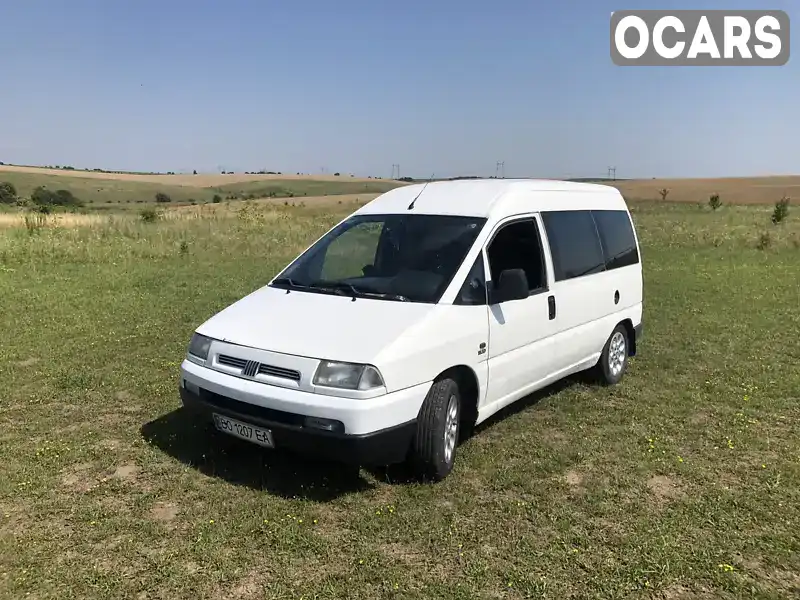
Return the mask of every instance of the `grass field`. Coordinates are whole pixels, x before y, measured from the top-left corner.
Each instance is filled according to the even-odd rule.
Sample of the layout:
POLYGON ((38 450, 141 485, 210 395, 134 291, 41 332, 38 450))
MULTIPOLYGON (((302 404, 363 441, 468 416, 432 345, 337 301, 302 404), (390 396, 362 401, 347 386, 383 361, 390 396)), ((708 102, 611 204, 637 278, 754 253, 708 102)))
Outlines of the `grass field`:
POLYGON ((187 418, 178 407, 178 367, 194 327, 218 310, 257 287, 356 204, 337 205, 298 207, 261 203, 207 213, 187 210, 156 223, 143 223, 134 216, 104 217, 75 227, 0 228, 0 331, 0 598, 663 598, 787 598, 800 596, 800 310, 800 215, 773 227, 768 206, 724 206, 716 212, 695 204, 634 202, 633 212, 642 244, 645 284, 645 337, 624 381, 607 390, 574 378, 520 402, 492 420, 462 444, 454 473, 440 485, 409 483, 401 469, 357 471, 267 451, 216 434, 187 418))
POLYGON ((72 171, 0 165, 0 182, 9 182, 15 186, 19 195, 26 198, 37 186, 44 186, 51 190, 66 189, 85 202, 90 209, 117 212, 142 209, 144 205, 155 205, 155 195, 160 192, 167 194, 172 200, 171 205, 207 204, 216 194, 225 199, 253 199, 265 197, 295 198, 357 194, 377 194, 404 184, 393 180, 354 178, 348 176, 316 175, 303 176, 291 175, 247 175, 243 174, 225 175, 141 175, 72 171))
POLYGON ((785 196, 797 200, 800 196, 800 176, 775 176, 771 177, 701 179, 665 179, 637 180, 602 182, 617 187, 626 198, 653 200, 661 199, 659 190, 668 189, 667 201, 698 203, 707 203, 711 195, 719 193, 722 204, 774 204, 785 196))

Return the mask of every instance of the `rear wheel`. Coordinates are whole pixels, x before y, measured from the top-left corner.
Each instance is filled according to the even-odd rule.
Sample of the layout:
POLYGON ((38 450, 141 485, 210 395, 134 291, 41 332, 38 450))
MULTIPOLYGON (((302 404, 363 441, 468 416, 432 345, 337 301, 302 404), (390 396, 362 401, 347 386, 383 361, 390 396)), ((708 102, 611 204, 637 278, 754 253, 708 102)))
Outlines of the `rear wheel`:
POLYGON ((420 411, 417 421, 417 430, 412 446, 410 460, 416 474, 422 478, 437 481, 444 479, 452 470, 455 460, 460 428, 461 412, 461 398, 458 385, 453 379, 445 378, 435 382, 429 391, 420 411))
POLYGON ((622 378, 627 368, 629 351, 629 343, 627 331, 624 325, 620 323, 615 327, 606 343, 596 368, 598 376, 602 383, 609 385, 613 385, 619 382, 622 378))

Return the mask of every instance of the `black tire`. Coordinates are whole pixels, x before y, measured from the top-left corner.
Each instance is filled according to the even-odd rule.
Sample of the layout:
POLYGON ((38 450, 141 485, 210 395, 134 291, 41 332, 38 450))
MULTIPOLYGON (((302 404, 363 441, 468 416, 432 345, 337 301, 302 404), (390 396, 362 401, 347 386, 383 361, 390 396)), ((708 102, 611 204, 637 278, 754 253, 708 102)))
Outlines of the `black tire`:
POLYGON ((453 379, 444 378, 433 383, 418 414, 416 433, 412 445, 409 460, 416 475, 422 479, 441 481, 452 471, 455 460, 460 430, 461 410, 461 399, 458 385, 453 379), (448 413, 451 409, 450 401, 454 398, 455 408, 455 426, 448 428, 448 413), (449 438, 454 439, 451 452, 447 452, 448 445, 445 438, 446 428, 450 433, 449 438))
POLYGON ((605 345, 602 352, 596 368, 596 374, 601 383, 605 385, 615 385, 621 380, 627 370, 629 353, 629 345, 630 341, 626 327, 620 323, 614 328, 605 345))

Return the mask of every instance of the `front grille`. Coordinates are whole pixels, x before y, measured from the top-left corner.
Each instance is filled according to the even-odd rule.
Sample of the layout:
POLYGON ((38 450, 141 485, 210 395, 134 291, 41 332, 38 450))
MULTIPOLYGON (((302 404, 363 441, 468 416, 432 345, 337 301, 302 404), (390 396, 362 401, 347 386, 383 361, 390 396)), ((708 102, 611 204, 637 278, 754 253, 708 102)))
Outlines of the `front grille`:
POLYGON ((299 371, 265 364, 259 364, 258 373, 280 378, 284 378, 299 381, 301 376, 299 371))
POLYGON ((218 363, 222 365, 242 369, 246 366, 247 360, 235 357, 220 354, 218 357, 218 363))
POLYGON ((253 377, 259 374, 296 381, 301 379, 300 371, 261 363, 227 355, 220 354, 217 358, 218 364, 237 369, 246 377, 253 377))

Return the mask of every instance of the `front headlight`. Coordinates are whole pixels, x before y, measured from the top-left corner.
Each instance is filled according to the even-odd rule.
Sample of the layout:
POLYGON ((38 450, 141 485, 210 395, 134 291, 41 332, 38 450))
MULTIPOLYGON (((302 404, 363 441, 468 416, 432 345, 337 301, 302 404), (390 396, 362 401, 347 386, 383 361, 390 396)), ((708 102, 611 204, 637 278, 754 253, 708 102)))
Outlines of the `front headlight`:
POLYGON ((329 361, 321 361, 313 378, 313 384, 322 386, 354 390, 369 390, 384 386, 384 382, 381 375, 375 367, 368 365, 329 361))
POLYGON ((207 360, 212 339, 197 333, 194 333, 189 344, 187 352, 189 358, 194 360, 194 362, 200 362, 201 365, 207 360))

